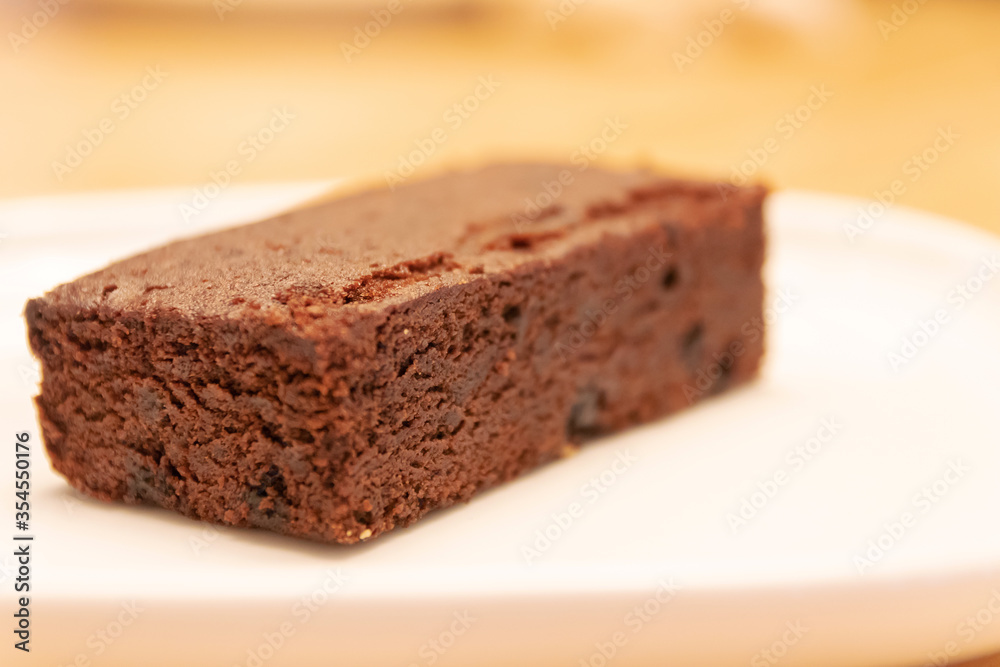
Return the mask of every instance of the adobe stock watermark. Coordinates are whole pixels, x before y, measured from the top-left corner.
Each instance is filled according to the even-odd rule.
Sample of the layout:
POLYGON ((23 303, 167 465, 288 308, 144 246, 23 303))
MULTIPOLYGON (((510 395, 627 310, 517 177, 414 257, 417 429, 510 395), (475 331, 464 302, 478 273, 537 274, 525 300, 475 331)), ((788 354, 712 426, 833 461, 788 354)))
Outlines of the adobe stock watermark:
POLYGON ((563 510, 552 513, 549 522, 543 527, 535 530, 531 542, 523 545, 520 550, 527 564, 533 564, 569 531, 586 512, 587 508, 598 502, 639 459, 626 449, 618 451, 610 464, 597 475, 583 483, 578 490, 578 497, 568 504, 563 510))
POLYGON ((843 229, 848 240, 853 243, 871 229, 879 219, 887 213, 900 197, 906 194, 910 186, 920 180, 925 173, 946 153, 952 148, 960 137, 949 125, 947 128, 938 128, 933 142, 920 152, 910 156, 901 166, 903 177, 894 179, 887 188, 873 192, 872 201, 859 208, 856 217, 844 224, 843 229))
POLYGON ((189 537, 188 544, 191 550, 195 556, 199 556, 219 539, 228 529, 224 525, 206 524, 198 533, 189 537))
POLYGON ((763 141, 758 147, 748 149, 746 153, 747 157, 737 165, 732 167, 729 181, 736 186, 743 186, 767 164, 771 157, 780 151, 782 143, 792 139, 835 94, 824 84, 810 86, 806 100, 777 120, 774 125, 774 133, 763 141))
POLYGON ((580 7, 590 1, 588 0, 560 0, 555 8, 550 8, 545 11, 544 16, 551 30, 555 30, 577 12, 580 7))
POLYGON ((391 192, 410 177, 436 153, 440 147, 448 141, 451 132, 459 130, 481 107, 484 102, 492 97, 503 84, 492 75, 483 75, 478 78, 476 86, 472 92, 448 108, 442 115, 443 125, 436 127, 425 136, 413 140, 415 148, 407 153, 399 156, 396 170, 384 171, 385 181, 391 192))
POLYGON ((63 510, 71 517, 76 516, 78 509, 84 505, 79 498, 79 492, 72 490, 67 490, 62 495, 63 510))
POLYGON ((605 667, 611 663, 628 643, 662 612, 677 595, 680 589, 672 577, 661 579, 652 595, 634 606, 624 614, 621 623, 622 627, 603 640, 595 642, 593 650, 588 656, 579 660, 578 667, 605 667))
POLYGON ((348 64, 381 35, 382 31, 390 25, 396 16, 402 12, 411 0, 389 0, 384 7, 372 9, 368 12, 372 18, 361 26, 355 26, 351 42, 341 41, 340 50, 348 64))
POLYGON ((588 309, 584 314, 583 321, 569 327, 568 331, 555 343, 555 349, 562 361, 567 362, 586 344, 621 306, 631 299, 638 290, 655 276, 659 275, 673 255, 663 247, 648 247, 645 260, 630 273, 618 280, 614 287, 616 296, 607 298, 595 309, 588 309))
POLYGON ((594 162, 600 158, 621 136, 630 127, 617 116, 613 118, 606 118, 602 130, 589 140, 579 145, 570 157, 570 163, 576 167, 576 174, 569 168, 561 170, 554 179, 542 183, 539 191, 533 196, 526 197, 521 211, 513 213, 510 217, 516 232, 523 232, 525 228, 535 221, 547 210, 555 204, 566 188, 574 183, 578 174, 587 171, 594 162))
POLYGON ((59 667, 90 667, 94 660, 102 655, 125 634, 126 630, 135 623, 138 618, 145 610, 134 601, 121 603, 119 612, 101 628, 89 635, 85 641, 85 649, 76 654, 71 662, 64 665, 61 662, 59 667))
POLYGON ((459 639, 471 629, 478 619, 467 610, 453 612, 451 623, 435 636, 424 643, 417 649, 418 662, 411 662, 407 667, 421 667, 421 665, 429 667, 435 664, 453 647, 457 644, 459 639))
POLYGON ((37 4, 38 10, 29 15, 23 16, 18 31, 8 31, 8 40, 15 54, 20 52, 21 48, 34 38, 51 22, 64 6, 72 0, 38 0, 37 4))
POLYGON ((294 636, 299 628, 309 622, 317 611, 323 607, 351 581, 351 577, 342 572, 340 568, 326 570, 324 580, 309 593, 303 596, 292 605, 289 616, 270 630, 262 633, 260 642, 247 649, 245 658, 240 663, 234 663, 232 667, 261 667, 275 656, 290 638, 294 636))
POLYGON ((238 158, 231 159, 220 169, 210 171, 208 182, 194 189, 191 199, 178 205, 178 209, 184 222, 188 222, 204 211, 232 184, 233 180, 285 131, 297 116, 285 108, 274 108, 266 124, 240 142, 237 148, 238 158))
POLYGON ((823 418, 813 435, 801 443, 797 444, 786 453, 782 464, 776 468, 762 480, 757 481, 755 490, 739 499, 736 510, 728 513, 726 519, 733 533, 736 534, 754 520, 780 492, 784 488, 811 462, 823 453, 828 445, 839 435, 845 426, 835 417, 829 416, 823 418))
POLYGON ((18 570, 18 563, 9 555, 5 554, 0 557, 0 584, 5 584, 9 580, 13 580, 18 570))
POLYGON ((938 478, 922 487, 911 497, 909 507, 888 521, 882 523, 882 529, 876 536, 869 540, 865 548, 852 559, 858 574, 863 575, 877 564, 911 532, 918 522, 947 497, 952 490, 971 470, 968 464, 960 459, 954 459, 948 462, 948 468, 938 478))
POLYGON ((954 286, 946 295, 947 307, 938 308, 929 318, 919 320, 911 333, 903 337, 902 341, 887 353, 887 360, 892 370, 898 372, 917 357, 931 342, 937 338, 951 321, 955 314, 962 310, 982 292, 1000 272, 1000 256, 983 257, 975 272, 965 280, 954 286))
POLYGON ((24 388, 30 391, 37 391, 41 381, 41 375, 38 364, 29 359, 25 358, 25 360, 19 362, 16 366, 15 370, 24 388))
POLYGON ((688 36, 684 50, 673 52, 672 57, 679 72, 683 72, 705 53, 723 33, 727 27, 736 21, 739 12, 747 10, 751 4, 751 0, 730 0, 737 10, 728 7, 722 9, 715 17, 703 20, 701 24, 702 29, 695 34, 688 36))
POLYGON ((881 18, 875 23, 884 41, 887 41, 893 33, 898 32, 919 10, 928 0, 903 0, 903 2, 895 3, 891 6, 891 12, 888 19, 881 18))
POLYGON ((244 0, 213 0, 212 7, 215 11, 219 21, 223 21, 225 19, 226 15, 234 11, 242 5, 244 0))
POLYGON ((951 664, 962 652, 964 647, 973 642, 979 635, 990 627, 996 619, 1000 618, 1000 589, 992 588, 990 598, 980 607, 968 615, 957 624, 954 631, 954 637, 943 644, 939 650, 932 651, 927 654, 928 661, 924 663, 922 667, 944 667, 951 664))
POLYGON ((771 667, 780 663, 788 654, 792 648, 798 644, 810 629, 802 624, 801 620, 787 621, 780 636, 769 645, 756 653, 750 660, 751 667, 771 667))
POLYGON ((66 145, 64 158, 60 161, 52 161, 51 166, 54 174, 59 182, 80 166, 118 127, 132 115, 154 90, 158 88, 169 74, 156 65, 146 67, 144 76, 139 82, 113 100, 110 105, 110 114, 98 121, 96 125, 82 130, 80 139, 66 145))
POLYGON ((723 351, 713 353, 709 360, 694 375, 693 383, 685 383, 682 388, 689 405, 713 390, 717 382, 732 369, 738 359, 747 353, 748 345, 755 345, 765 334, 767 329, 795 307, 800 297, 787 288, 777 289, 776 295, 764 309, 761 316, 755 316, 743 323, 740 329, 740 337, 734 340, 723 351))

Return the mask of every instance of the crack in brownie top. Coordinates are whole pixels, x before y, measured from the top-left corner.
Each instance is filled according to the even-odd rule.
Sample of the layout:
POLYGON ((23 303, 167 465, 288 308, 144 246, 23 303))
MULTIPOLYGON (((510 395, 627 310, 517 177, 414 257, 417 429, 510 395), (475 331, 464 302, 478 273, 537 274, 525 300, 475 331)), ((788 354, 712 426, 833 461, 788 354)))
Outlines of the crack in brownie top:
POLYGON ((543 164, 504 164, 450 174, 447 178, 355 194, 292 211, 264 221, 179 241, 113 264, 78 281, 57 288, 47 295, 54 305, 88 307, 100 305, 112 311, 152 311, 166 309, 197 317, 232 317, 258 313, 264 318, 295 319, 304 314, 314 317, 345 316, 369 304, 408 299, 445 286, 469 282, 488 272, 504 271, 529 262, 551 260, 586 234, 597 240, 631 211, 658 206, 675 194, 683 199, 702 198, 749 197, 746 204, 764 194, 729 186, 666 179, 644 171, 618 172, 543 164))

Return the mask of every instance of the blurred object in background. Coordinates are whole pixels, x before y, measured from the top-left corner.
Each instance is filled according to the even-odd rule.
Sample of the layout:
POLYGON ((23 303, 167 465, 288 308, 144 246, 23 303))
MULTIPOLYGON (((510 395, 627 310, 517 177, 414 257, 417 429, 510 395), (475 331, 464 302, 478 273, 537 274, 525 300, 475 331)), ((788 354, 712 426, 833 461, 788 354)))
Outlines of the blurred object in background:
POLYGON ((464 163, 510 158, 566 161, 612 120, 628 127, 598 157, 609 164, 651 163, 690 175, 766 181, 780 188, 805 188, 872 198, 902 178, 907 189, 897 202, 1000 229, 1000 199, 991 196, 1000 167, 1000 87, 991 84, 1000 68, 1000 49, 995 38, 1000 3, 964 0, 942 3, 872 0, 289 0, 0 0, 0 27, 9 44, 0 50, 0 87, 12 93, 0 110, 0 197, 52 194, 96 189, 171 186, 197 187, 239 153, 239 146, 279 109, 290 109, 295 121, 233 179, 238 184, 351 177, 378 178, 398 165, 486 76, 500 82, 497 93, 482 101, 426 158, 425 173, 464 163), (92 148, 87 137, 107 118, 114 127, 92 148), (122 110, 120 98, 134 93, 143 101, 122 110), (161 86, 147 72, 164 71, 161 86), (919 182, 909 180, 917 159, 919 182))
MULTIPOLYGON (((236 16, 243 20, 281 18, 330 21, 356 20, 363 16, 371 19, 372 12, 384 12, 391 6, 393 15, 405 13, 411 17, 436 18, 444 16, 468 16, 509 11, 521 1, 497 2, 490 0, 52 0, 60 13, 64 7, 76 11, 108 16, 153 16, 194 19, 209 17, 217 21, 236 16)), ((42 10, 38 0, 3 0, 0 4, 0 20, 3 15, 30 15, 42 10)), ((51 10, 45 13, 53 14, 58 12, 51 10)))
MULTIPOLYGON (((205 11, 208 6, 221 17, 238 9, 242 15, 304 14, 333 16, 376 12, 397 7, 406 9, 407 13, 488 15, 509 14, 544 14, 550 26, 554 28, 580 10, 637 19, 647 27, 662 31, 686 31, 689 27, 703 22, 729 24, 737 15, 747 15, 764 22, 817 32, 843 22, 853 12, 854 0, 811 0, 804 2, 793 0, 444 0, 71 0, 76 7, 105 11, 205 11)), ((33 0, 7 0, 6 4, 22 13, 38 8, 33 0)))
POLYGON ((856 13, 856 3, 852 0, 684 0, 674 2, 651 0, 577 0, 611 11, 627 13, 643 19, 648 27, 674 30, 678 28, 686 29, 689 24, 705 23, 719 29, 718 24, 729 25, 740 15, 750 16, 760 21, 812 32, 821 32, 835 25, 840 25, 856 13))

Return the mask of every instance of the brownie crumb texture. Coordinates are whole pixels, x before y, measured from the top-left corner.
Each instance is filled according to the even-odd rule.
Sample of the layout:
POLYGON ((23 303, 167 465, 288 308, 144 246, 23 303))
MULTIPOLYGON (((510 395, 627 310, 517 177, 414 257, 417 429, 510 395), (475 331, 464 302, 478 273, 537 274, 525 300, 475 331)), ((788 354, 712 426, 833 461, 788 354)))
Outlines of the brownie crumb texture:
POLYGON ((25 309, 31 347, 43 366, 42 387, 36 402, 49 460, 74 487, 99 499, 159 505, 200 520, 268 530, 327 542, 352 543, 370 539, 575 451, 593 438, 656 419, 753 378, 760 364, 764 341, 741 333, 762 310, 763 189, 672 180, 646 172, 577 171, 560 165, 498 165, 383 191, 351 195, 255 224, 176 243, 127 259, 31 300, 25 309), (552 206, 526 208, 546 184, 568 169, 575 177, 552 206), (715 362, 736 342, 743 351, 722 367, 715 362))

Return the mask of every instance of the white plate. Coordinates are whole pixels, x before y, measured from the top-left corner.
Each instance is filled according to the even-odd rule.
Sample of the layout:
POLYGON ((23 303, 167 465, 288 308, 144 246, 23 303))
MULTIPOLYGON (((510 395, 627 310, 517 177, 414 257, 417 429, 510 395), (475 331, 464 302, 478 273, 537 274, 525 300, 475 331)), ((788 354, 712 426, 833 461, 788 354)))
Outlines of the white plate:
MULTIPOLYGON (((30 398, 36 388, 20 315, 25 298, 142 247, 279 208, 316 193, 323 184, 233 188, 191 223, 182 222, 178 207, 191 192, 156 191, 26 200, 0 205, 3 328, 0 332, 0 412, 5 440, 22 428, 33 434, 33 654, 37 664, 147 665, 151 651, 163 664, 208 665, 772 665, 921 665, 950 653, 953 661, 1000 649, 1000 283, 989 263, 1000 257, 1000 240, 956 223, 896 207, 884 213, 853 243, 844 232, 865 202, 805 193, 778 193, 770 204, 769 306, 791 301, 771 322, 770 354, 760 382, 668 420, 595 443, 582 453, 396 533, 355 548, 327 547, 258 532, 216 529, 158 510, 97 503, 72 493, 44 462, 30 398), (895 368, 889 357, 909 340, 918 346, 916 356, 895 368), (760 506, 738 531, 731 526, 744 501, 760 506), (920 330, 936 313, 948 317, 932 336, 920 330), (796 451, 815 449, 808 461, 796 451)), ((13 494, 10 447, 2 462, 5 493, 13 494)), ((2 560, 5 591, 12 585, 13 561, 2 560)), ((12 502, 3 501, 5 524, 13 532, 12 502)))

